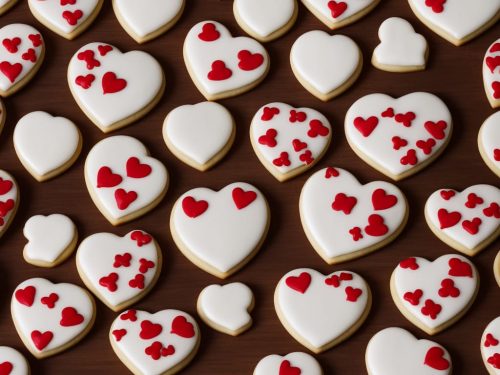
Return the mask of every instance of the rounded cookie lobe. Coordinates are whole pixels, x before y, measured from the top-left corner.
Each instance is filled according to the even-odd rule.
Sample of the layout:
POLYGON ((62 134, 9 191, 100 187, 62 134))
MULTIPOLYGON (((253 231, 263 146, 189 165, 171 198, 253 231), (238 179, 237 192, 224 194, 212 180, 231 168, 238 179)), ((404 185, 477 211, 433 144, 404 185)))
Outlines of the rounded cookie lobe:
POLYGON ((483 361, 487 370, 489 374, 494 375, 500 374, 500 316, 491 321, 485 329, 482 336, 481 341, 481 352, 483 361))
POLYGON ((269 355, 261 359, 254 370, 253 375, 286 374, 315 375, 324 375, 321 367, 315 358, 308 354, 300 352, 295 352, 283 356, 272 354, 274 355, 269 355))

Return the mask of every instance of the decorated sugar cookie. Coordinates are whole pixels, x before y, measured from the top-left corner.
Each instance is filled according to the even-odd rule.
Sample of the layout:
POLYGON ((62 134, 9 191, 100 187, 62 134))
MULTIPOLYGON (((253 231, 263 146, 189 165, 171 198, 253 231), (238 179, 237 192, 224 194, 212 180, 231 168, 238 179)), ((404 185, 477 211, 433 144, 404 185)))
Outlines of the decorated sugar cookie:
POLYGON ((7 114, 7 113, 4 102, 2 100, 0 96, 0 136, 1 134, 6 120, 7 114))
POLYGON ((348 89, 357 79, 361 73, 363 62, 361 51, 355 42, 347 36, 341 35, 330 35, 322 31, 314 30, 306 33, 299 37, 292 46, 290 57, 291 65, 294 74, 299 82, 312 94, 323 101, 327 101, 339 95, 348 89))
POLYGON ((391 277, 391 293, 394 301, 401 312, 408 320, 428 334, 433 335, 442 331, 457 321, 465 314, 472 304, 476 296, 479 285, 479 276, 474 265, 463 256, 451 254, 442 256, 432 262, 418 257, 411 257, 400 262, 391 277))
POLYGON ((0 169, 0 239, 7 230, 15 216, 20 200, 18 187, 16 182, 12 176, 8 173, 0 169))
POLYGON ((95 302, 88 292, 78 286, 67 283, 54 284, 46 279, 38 278, 31 278, 18 285, 12 297, 11 304, 11 311, 16 330, 27 348, 35 357, 39 359, 51 356, 66 350, 77 343, 85 337, 92 327, 95 319, 95 302))
POLYGON ((483 360, 487 370, 490 375, 499 375, 500 373, 500 317, 498 317, 489 323, 484 332, 481 339, 481 352, 483 360))
POLYGON ((395 185, 381 181, 372 182, 362 186, 355 177, 347 171, 342 169, 329 167, 319 171, 312 175, 305 184, 302 190, 299 204, 301 221, 305 232, 313 247, 327 263, 334 264, 363 256, 388 244, 398 236, 406 224, 408 215, 408 206, 405 196, 395 185))
POLYGON ((362 277, 352 272, 346 271, 338 271, 326 276, 312 269, 303 268, 290 271, 280 280, 276 288, 274 298, 275 308, 281 322, 289 333, 300 343, 315 353, 320 353, 329 349, 350 337, 362 324, 368 315, 371 307, 371 295, 370 288, 362 277))
POLYGON ((5 13, 13 7, 17 2, 17 0, 0 0, 0 15, 4 14, 5 13))
POLYGON ((499 251, 495 259, 494 264, 494 274, 498 285, 500 286, 500 251, 499 251))
POLYGON ((184 105, 176 108, 169 113, 164 122, 163 127, 163 137, 166 144, 170 151, 178 158, 185 163, 201 171, 205 171, 211 168, 221 160, 229 151, 234 141, 236 130, 233 117, 227 109, 218 103, 212 102, 204 102, 194 105, 184 105))
POLYGON ((323 375, 323 372, 319 364, 314 357, 308 354, 300 352, 294 352, 285 356, 275 355, 269 355, 260 360, 252 375, 297 375, 295 374, 304 375, 323 375))
POLYGON ((483 123, 478 136, 478 145, 480 153, 487 166, 498 176, 500 177, 500 112, 497 112, 492 115, 483 123))
POLYGON ((111 327, 109 337, 112 347, 119 359, 135 374, 145 374, 172 375, 177 373, 187 366, 196 355, 200 342, 200 332, 196 322, 189 314, 176 310, 164 310, 153 314, 138 310, 128 310, 115 319, 111 327))
POLYGON ((490 103, 493 108, 497 108, 500 107, 500 37, 489 47, 484 58, 483 63, 483 78, 486 94, 490 103))
POLYGON ((437 343, 427 340, 418 340, 409 332, 401 328, 391 327, 383 330, 374 335, 368 344, 365 356, 368 375, 448 375, 452 373, 452 364, 450 355, 446 349, 437 343))
POLYGON ((270 221, 270 213, 266 199, 258 189, 247 183, 238 182, 229 185, 217 192, 207 188, 198 188, 188 191, 179 198, 173 207, 170 219, 170 226, 173 238, 177 246, 188 259, 203 270, 220 278, 226 278, 240 269, 256 255, 266 237, 270 221))
POLYGON ((90 43, 79 49, 71 59, 68 69, 68 83, 75 100, 85 114, 105 133, 121 128, 145 116, 160 100, 165 88, 165 80, 163 71, 159 63, 150 55, 142 51, 120 52, 116 47, 102 43, 90 43))
POLYGON ((488 185, 475 185, 461 192, 451 189, 441 189, 432 194, 428 199, 425 208, 425 217, 430 228, 436 236, 453 248, 469 256, 473 256, 482 250, 496 239, 500 233, 500 188, 488 185))
POLYGON ((12 348, 5 346, 0 346, 0 374, 5 375, 30 375, 30 370, 28 362, 22 354, 16 350, 12 348))
POLYGON ((249 37, 233 37, 224 25, 214 21, 203 21, 192 27, 185 39, 183 51, 187 69, 193 81, 201 93, 209 100, 217 100, 242 94, 257 86, 265 77, 269 69, 269 57, 267 52, 261 44, 249 37))
POLYGON ((133 304, 143 298, 154 286, 160 274, 162 263, 162 255, 159 246, 151 235, 139 230, 134 230, 122 237, 109 233, 100 233, 89 236, 79 246, 77 252, 77 269, 86 286, 105 304, 114 311, 119 311, 133 304))
POLYGON ((105 139, 96 144, 88 154, 85 165, 85 181, 90 194, 94 202, 103 215, 114 225, 119 225, 144 215, 158 205, 165 195, 168 188, 169 178, 167 170, 161 162, 151 157, 142 143, 133 137, 125 136, 113 136, 105 139))

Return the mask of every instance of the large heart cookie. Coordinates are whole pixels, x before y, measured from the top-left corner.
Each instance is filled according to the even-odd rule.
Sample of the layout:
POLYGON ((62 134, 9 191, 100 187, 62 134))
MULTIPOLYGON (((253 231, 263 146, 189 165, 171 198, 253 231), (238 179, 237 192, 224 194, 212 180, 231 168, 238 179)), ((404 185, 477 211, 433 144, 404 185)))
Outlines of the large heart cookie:
POLYGON ((436 236, 453 248, 470 256, 477 254, 495 240, 500 233, 500 189, 490 185, 475 185, 461 192, 450 189, 442 189, 435 192, 428 198, 425 208, 425 217, 429 226, 436 236))
POLYGON ((79 49, 71 59, 68 69, 68 83, 75 100, 83 111, 103 132, 107 133, 127 125, 146 115, 158 102, 163 94, 165 87, 165 80, 162 68, 158 62, 150 55, 141 51, 134 51, 123 53, 116 48, 108 44, 98 43, 90 43, 79 49))
POLYGON ((16 4, 17 0, 0 0, 0 15, 4 14, 6 12, 12 7, 16 4))
POLYGON ((287 356, 273 355, 267 356, 260 360, 255 369, 252 375, 323 375, 323 372, 319 364, 315 358, 308 354, 300 352, 295 352, 285 355, 287 356))
POLYGON ((209 100, 217 100, 241 94, 257 86, 265 77, 269 69, 269 56, 263 46, 253 39, 246 37, 232 37, 226 27, 216 21, 203 21, 191 28, 184 42, 184 59, 189 73, 193 81, 202 94, 209 100))
POLYGON ((385 94, 373 94, 362 97, 351 106, 346 115, 345 122, 345 131, 347 139, 352 148, 359 157, 376 169, 395 180, 401 180, 423 169, 440 155, 449 141, 452 131, 452 120, 450 112, 444 103, 437 97, 429 93, 417 92, 395 99, 385 94))
POLYGON ((492 107, 496 108, 500 107, 500 37, 489 47, 485 55, 483 62, 483 78, 485 91, 489 101, 492 107))
POLYGON ((312 269, 303 268, 290 271, 279 282, 276 288, 274 298, 275 308, 281 322, 290 334, 303 345, 315 353, 320 353, 331 348, 350 337, 362 324, 368 315, 371 307, 371 294, 370 289, 362 277, 349 271, 338 271, 326 276, 312 269))
POLYGON ((251 123, 250 136, 253 148, 262 164, 280 181, 285 181, 298 175, 313 167, 319 161, 326 151, 331 141, 331 126, 326 117, 317 111, 309 108, 295 108, 283 103, 270 103, 258 110, 251 123))
POLYGON ((12 348, 5 346, 0 346, 0 374, 5 375, 30 375, 30 370, 28 362, 22 354, 16 350, 12 348))
POLYGON ((406 199, 401 191, 394 185, 381 181, 376 181, 362 186, 354 176, 345 170, 337 168, 327 168, 313 174, 305 184, 302 190, 299 204, 301 221, 306 235, 316 251, 330 265, 359 257, 381 248, 396 238, 405 226, 408 215, 408 207, 406 199))
POLYGON ((170 226, 174 241, 183 254, 198 267, 220 278, 226 278, 244 266, 259 250, 266 236, 270 221, 270 214, 266 199, 258 189, 248 183, 233 183, 216 192, 207 188, 198 188, 190 190, 181 196, 175 204, 170 217, 170 226))
POLYGON ((487 370, 490 375, 500 375, 500 316, 490 322, 485 329, 481 339, 481 352, 483 360, 487 370))
POLYGON ((464 257, 459 255, 444 255, 432 262, 422 258, 414 257, 401 261, 393 273, 391 279, 391 292, 394 302, 405 317, 411 322, 430 335, 440 332, 456 322, 465 314, 475 299, 479 285, 479 276, 474 265, 464 257))
POLYGON ((302 2, 315 16, 331 29, 336 29, 347 25, 353 23, 367 14, 378 4, 380 0, 339 0, 335 1, 327 0, 302 0, 302 2))
POLYGON ((11 175, 4 171, 0 169, 0 237, 4 234, 10 225, 17 211, 19 203, 19 193, 16 181, 14 179, 11 175))
POLYGON ((481 156, 487 165, 496 175, 500 177, 500 111, 492 115, 483 123, 478 136, 478 145, 481 156))
POLYGON ((127 136, 113 136, 105 139, 96 144, 88 154, 85 165, 85 181, 90 194, 95 204, 103 214, 114 226, 127 222, 143 215, 158 205, 166 193, 169 181, 168 172, 161 162, 149 156, 148 151, 141 142, 134 138, 127 136))

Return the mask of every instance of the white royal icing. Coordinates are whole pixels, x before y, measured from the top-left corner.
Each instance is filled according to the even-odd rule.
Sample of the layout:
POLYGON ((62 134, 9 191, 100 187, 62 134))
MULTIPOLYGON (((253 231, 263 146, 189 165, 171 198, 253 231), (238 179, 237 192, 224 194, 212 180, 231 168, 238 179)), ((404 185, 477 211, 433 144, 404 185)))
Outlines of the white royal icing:
POLYGON ((8 375, 30 375, 30 369, 28 363, 22 354, 16 350, 12 348, 5 346, 0 346, 0 373, 8 375))
POLYGON ((491 321, 485 329, 481 339, 481 352, 483 360, 488 371, 493 375, 500 375, 500 316, 491 321))
POLYGON ((282 373, 286 374, 315 375, 323 375, 323 372, 319 364, 315 358, 308 354, 300 352, 295 352, 285 355, 287 356, 273 355, 269 355, 260 360, 255 369, 252 375, 281 375, 282 373))
POLYGON ((336 28, 338 23, 348 24, 347 19, 353 17, 366 10, 366 8, 373 6, 379 0, 339 0, 335 1, 327 0, 301 0, 305 5, 315 13, 321 16, 321 20, 328 26, 331 28, 336 28))
POLYGON ((488 162, 488 166, 498 175, 500 176, 500 111, 499 111, 489 117, 482 126, 479 135, 479 145, 483 159, 488 162))
POLYGON ((0 170, 0 236, 2 235, 13 219, 16 208, 18 202, 19 196, 17 184, 13 177, 5 171, 0 170))
POLYGON ((483 63, 483 79, 486 93, 489 100, 494 108, 500 106, 500 37, 493 44, 489 46, 484 58, 483 63))

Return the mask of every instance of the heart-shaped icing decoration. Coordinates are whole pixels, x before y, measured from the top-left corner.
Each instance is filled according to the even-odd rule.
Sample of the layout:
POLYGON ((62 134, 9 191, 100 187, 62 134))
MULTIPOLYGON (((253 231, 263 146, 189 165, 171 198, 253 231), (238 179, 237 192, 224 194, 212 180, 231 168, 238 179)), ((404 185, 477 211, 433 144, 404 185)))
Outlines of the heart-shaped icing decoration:
POLYGON ((337 29, 352 23, 366 15, 378 4, 380 0, 339 0, 335 1, 327 0, 302 0, 302 3, 320 20, 331 29, 337 29))
POLYGON ((138 310, 128 310, 115 319, 111 327, 109 336, 113 350, 119 358, 134 374, 174 374, 182 370, 195 357, 200 341, 200 332, 196 322, 189 314, 176 310, 164 310, 153 314, 138 310))
POLYGON ((5 346, 0 346, 0 375, 30 375, 30 370, 28 362, 22 354, 16 350, 12 348, 5 346))
POLYGON ((321 257, 330 265, 359 257, 381 248, 396 238, 405 226, 408 215, 408 207, 406 199, 401 191, 394 185, 381 181, 375 181, 362 186, 353 175, 343 169, 330 167, 317 172, 309 178, 302 189, 299 206, 301 219, 304 230, 310 242, 321 257))
POLYGON ((105 133, 121 128, 145 116, 160 100, 165 88, 165 80, 163 71, 159 63, 150 55, 141 51, 134 51, 123 53, 116 48, 108 44, 98 43, 90 43, 79 49, 71 59, 68 69, 68 84, 77 103, 86 115, 105 133))
POLYGON ((78 286, 67 283, 54 284, 44 278, 31 278, 18 285, 12 297, 11 304, 12 317, 17 331, 28 350, 38 359, 54 355, 69 348, 79 342, 90 331, 95 319, 95 302, 88 292, 78 286))
POLYGON ((312 94, 323 101, 327 101, 339 95, 348 89, 357 79, 361 73, 363 62, 361 51, 355 42, 349 37, 342 35, 330 35, 322 31, 314 30, 306 33, 299 37, 292 46, 290 57, 291 65, 294 74, 298 81, 312 94))
POLYGON ((0 237, 5 233, 13 220, 16 213, 19 203, 19 193, 16 181, 14 179, 11 175, 4 171, 0 169, 0 237))
POLYGON ((487 370, 490 375, 499 375, 500 373, 500 317, 498 317, 491 322, 490 322, 484 331, 481 340, 481 352, 483 360, 487 370))
POLYGON ((323 375, 323 372, 319 364, 314 357, 308 354, 300 352, 294 352, 285 356, 275 355, 269 355, 260 360, 252 375, 269 375, 273 374, 280 375, 323 375))
POLYGON ((185 193, 177 200, 171 213, 170 226, 174 241, 183 254, 192 262, 205 271, 221 278, 226 278, 241 268, 256 255, 266 237, 270 221, 269 207, 265 198, 258 189, 248 183, 233 183, 217 192, 207 188, 196 188, 185 193))
POLYGON ((228 110, 220 104, 213 102, 203 102, 195 105, 184 105, 176 108, 169 113, 164 122, 163 129, 163 137, 166 144, 170 151, 179 159, 189 165, 201 171, 205 171, 211 168, 221 160, 227 153, 233 144, 236 132, 234 121, 232 116, 228 110))
POLYGON ((450 356, 447 350, 437 343, 427 340, 418 340, 409 332, 401 328, 391 327, 383 330, 374 335, 368 344, 365 357, 368 373, 371 375, 399 375, 403 373, 406 375, 449 375, 452 371, 452 365, 450 356))
POLYGON ((159 161, 151 157, 142 143, 133 137, 125 136, 113 136, 105 139, 96 144, 88 154, 85 165, 85 181, 90 194, 95 204, 106 218, 114 225, 118 225, 130 221, 143 215, 158 205, 166 193, 169 181, 168 173, 164 165, 159 161))
POLYGON ((500 107, 500 37, 489 47, 484 58, 483 63, 483 78, 486 94, 490 103, 493 108, 497 108, 500 107))
POLYGON ((331 141, 331 126, 326 117, 317 111, 309 108, 296 108, 284 103, 270 103, 258 110, 251 123, 250 134, 252 145, 259 159, 266 168, 270 172, 280 181, 285 181, 298 175, 313 167, 319 161, 326 151, 331 141))
POLYGON ((17 122, 14 132, 14 144, 16 152, 22 164, 37 180, 41 182, 57 176, 72 166, 79 156, 82 146, 81 133, 74 123, 67 119, 62 117, 54 117, 46 112, 38 111, 27 114, 17 122))
POLYGON ((452 129, 452 118, 447 106, 437 97, 431 94, 422 92, 415 92, 396 99, 384 94, 373 94, 362 97, 351 106, 346 115, 345 122, 345 131, 347 139, 354 152, 362 159, 380 172, 397 181, 414 174, 427 166, 443 152, 451 137, 452 129))
POLYGON ((498 176, 500 177, 500 112, 497 112, 492 115, 483 123, 478 136, 478 144, 480 153, 487 166, 498 176))
POLYGON ((241 94, 250 90, 258 85, 265 77, 269 69, 269 57, 266 50, 259 42, 247 37, 233 37, 224 25, 214 21, 203 21, 191 28, 184 42, 184 59, 189 73, 193 81, 202 94, 209 100, 217 100, 241 94))
POLYGON ((22 24, 11 24, 0 28, 0 96, 6 97, 16 92, 26 85, 34 76, 39 69, 43 61, 45 53, 45 43, 40 33, 34 28, 28 25, 22 24))
POLYGON ((160 248, 152 236, 139 230, 134 230, 122 237, 109 233, 98 233, 86 238, 78 247, 76 259, 78 272, 87 287, 105 304, 114 311, 120 311, 142 299, 154 286, 161 272, 162 258, 160 248))
POLYGON ((461 318, 467 311, 472 304, 476 296, 479 284, 479 277, 475 267, 468 259, 459 255, 444 255, 432 262, 423 258, 413 257, 401 261, 393 273, 391 279, 391 293, 395 303, 403 315, 412 323, 430 335, 433 335, 447 328, 461 318))
POLYGON ((276 311, 281 322, 287 331, 300 343, 315 353, 320 353, 329 349, 350 337, 362 324, 368 315, 371 307, 371 295, 370 288, 362 277, 350 271, 338 271, 326 276, 312 269, 303 268, 290 271, 280 280, 275 290, 274 301, 276 311))
POLYGON ((495 278, 500 288, 500 251, 499 251, 495 259, 494 264, 494 272, 495 278))
POLYGON ((461 192, 450 189, 442 189, 435 192, 428 198, 425 208, 425 215, 427 223, 436 236, 453 248, 469 256, 473 256, 495 241, 500 233, 500 189, 494 186, 482 184, 470 187, 461 192))
POLYGON ((0 0, 0 15, 2 15, 8 11, 12 7, 16 4, 17 0, 0 0))

